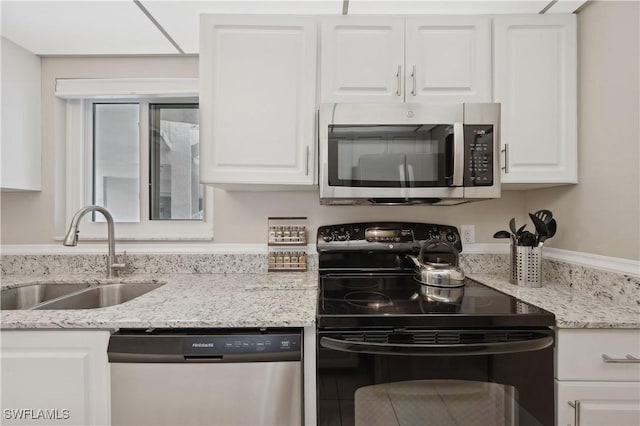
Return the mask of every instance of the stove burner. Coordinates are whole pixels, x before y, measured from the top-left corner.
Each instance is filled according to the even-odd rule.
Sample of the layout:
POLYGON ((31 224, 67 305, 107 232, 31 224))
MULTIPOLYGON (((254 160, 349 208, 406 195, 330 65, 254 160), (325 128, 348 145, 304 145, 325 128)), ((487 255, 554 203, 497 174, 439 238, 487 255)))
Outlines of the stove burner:
POLYGON ((349 304, 362 308, 375 309, 394 305, 391 298, 382 293, 377 292, 355 291, 346 294, 344 298, 349 304))
POLYGON ((360 290, 358 291, 374 289, 378 287, 378 282, 374 279, 370 279, 366 280, 360 281, 349 280, 343 284, 343 287, 348 290, 360 290))

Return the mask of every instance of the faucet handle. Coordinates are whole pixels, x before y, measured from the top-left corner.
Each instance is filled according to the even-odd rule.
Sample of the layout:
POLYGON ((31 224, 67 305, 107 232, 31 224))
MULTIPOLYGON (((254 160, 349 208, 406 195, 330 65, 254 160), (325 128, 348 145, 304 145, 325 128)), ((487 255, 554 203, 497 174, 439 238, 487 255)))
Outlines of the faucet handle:
POLYGON ((126 251, 124 251, 120 263, 113 263, 111 266, 112 271, 114 272, 116 276, 117 276, 119 272, 124 273, 128 273, 130 269, 131 265, 127 257, 126 251))

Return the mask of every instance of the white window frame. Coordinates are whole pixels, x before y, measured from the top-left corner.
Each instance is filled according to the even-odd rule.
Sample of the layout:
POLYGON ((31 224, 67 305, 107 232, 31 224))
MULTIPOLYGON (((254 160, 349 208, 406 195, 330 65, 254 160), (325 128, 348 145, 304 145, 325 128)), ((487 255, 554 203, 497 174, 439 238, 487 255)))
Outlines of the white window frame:
MULTIPOLYGON (((96 101, 115 102, 137 102, 141 104, 140 129, 148 129, 148 104, 157 102, 186 101, 198 98, 198 79, 82 79, 64 80, 58 79, 56 86, 56 96, 66 100, 66 185, 65 224, 69 223, 75 212, 91 202, 92 192, 91 175, 93 166, 90 146, 87 142, 92 136, 93 117, 92 103, 96 101)), ((130 240, 205 241, 213 239, 213 188, 205 185, 204 196, 204 217, 202 221, 168 220, 149 220, 149 132, 140 132, 140 223, 117 222, 115 226, 115 235, 117 240, 130 240)), ((107 235, 106 222, 91 222, 91 215, 87 213, 80 228, 80 238, 86 240, 105 240, 107 235)))

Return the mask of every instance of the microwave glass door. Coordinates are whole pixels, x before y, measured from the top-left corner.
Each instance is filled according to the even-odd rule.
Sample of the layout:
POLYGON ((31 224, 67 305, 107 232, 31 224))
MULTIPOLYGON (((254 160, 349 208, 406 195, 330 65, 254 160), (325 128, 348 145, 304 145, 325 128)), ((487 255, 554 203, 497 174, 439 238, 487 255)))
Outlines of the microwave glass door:
POLYGON ((328 125, 328 178, 329 186, 355 187, 386 187, 390 188, 433 187, 452 187, 454 130, 452 124, 435 124, 433 125, 328 125))

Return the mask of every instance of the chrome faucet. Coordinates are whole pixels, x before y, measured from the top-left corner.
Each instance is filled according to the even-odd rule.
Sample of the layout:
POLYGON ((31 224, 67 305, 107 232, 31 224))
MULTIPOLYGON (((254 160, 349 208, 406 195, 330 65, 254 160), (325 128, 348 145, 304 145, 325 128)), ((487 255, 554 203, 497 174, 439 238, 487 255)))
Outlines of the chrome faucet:
POLYGON ((115 251, 114 223, 113 218, 109 211, 103 207, 95 205, 89 205, 76 212, 71 221, 69 229, 63 241, 63 246, 76 246, 78 238, 80 221, 85 214, 92 211, 98 211, 104 216, 107 222, 108 232, 108 245, 107 268, 107 277, 117 277, 120 271, 126 271, 130 265, 127 261, 126 252, 124 252, 122 263, 116 263, 117 259, 115 251))

